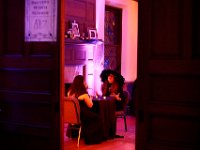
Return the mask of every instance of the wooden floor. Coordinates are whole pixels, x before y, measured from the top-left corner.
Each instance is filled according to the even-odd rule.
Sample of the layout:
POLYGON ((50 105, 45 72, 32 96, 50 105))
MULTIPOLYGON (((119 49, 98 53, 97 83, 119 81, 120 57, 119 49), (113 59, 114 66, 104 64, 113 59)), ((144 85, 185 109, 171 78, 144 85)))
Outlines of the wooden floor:
MULTIPOLYGON (((85 144, 82 138, 80 141, 80 145, 78 149, 77 146, 77 140, 76 138, 70 139, 64 135, 64 139, 65 143, 64 148, 66 150, 103 150, 112 150, 110 149, 119 150, 134 150, 135 148, 135 117, 133 116, 127 116, 127 126, 128 130, 129 131, 125 132, 123 119, 119 118, 117 120, 117 134, 120 135, 124 135, 124 138, 117 138, 109 140, 106 141, 100 144, 90 145, 85 145, 85 144)), ((66 131, 66 128, 65 129, 66 131)))

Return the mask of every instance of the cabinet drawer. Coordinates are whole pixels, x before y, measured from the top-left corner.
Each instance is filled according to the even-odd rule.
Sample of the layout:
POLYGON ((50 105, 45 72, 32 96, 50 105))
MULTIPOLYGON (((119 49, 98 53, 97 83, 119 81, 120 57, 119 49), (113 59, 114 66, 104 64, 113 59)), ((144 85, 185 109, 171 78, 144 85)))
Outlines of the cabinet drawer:
POLYGON ((85 64, 86 60, 86 54, 87 46, 83 45, 65 45, 65 65, 81 65, 85 64))

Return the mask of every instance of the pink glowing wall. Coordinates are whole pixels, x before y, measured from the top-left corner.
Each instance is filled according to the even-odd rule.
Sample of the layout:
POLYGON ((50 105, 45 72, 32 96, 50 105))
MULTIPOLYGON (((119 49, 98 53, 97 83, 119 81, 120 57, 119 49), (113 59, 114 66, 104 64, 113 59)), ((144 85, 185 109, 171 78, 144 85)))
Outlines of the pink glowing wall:
POLYGON ((137 44, 138 24, 138 2, 130 0, 96 0, 96 27, 98 32, 98 36, 100 39, 104 39, 104 17, 105 5, 107 5, 115 7, 120 8, 123 10, 122 19, 122 46, 121 65, 122 63, 121 70, 122 74, 125 78, 127 82, 132 81, 134 81, 137 77, 137 44))

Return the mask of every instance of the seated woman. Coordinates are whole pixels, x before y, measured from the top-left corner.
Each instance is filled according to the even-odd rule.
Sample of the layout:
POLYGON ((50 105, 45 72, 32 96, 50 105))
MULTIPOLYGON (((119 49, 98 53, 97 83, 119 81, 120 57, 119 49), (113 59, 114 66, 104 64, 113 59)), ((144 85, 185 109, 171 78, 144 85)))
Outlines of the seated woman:
POLYGON ((123 93, 124 77, 120 74, 112 70, 108 69, 109 70, 103 70, 101 74, 100 75, 102 83, 103 81, 102 88, 102 95, 105 96, 111 96, 115 97, 116 101, 116 110, 118 111, 123 109, 123 104, 125 101, 125 97, 123 93))
POLYGON ((80 108, 80 114, 82 125, 82 131, 85 141, 86 144, 95 144, 99 143, 103 141, 102 127, 100 118, 99 117, 96 113, 92 112, 91 109, 93 105, 92 99, 89 96, 87 92, 87 85, 82 75, 77 75, 74 79, 72 84, 69 89, 67 95, 70 96, 74 96, 79 100, 80 108))

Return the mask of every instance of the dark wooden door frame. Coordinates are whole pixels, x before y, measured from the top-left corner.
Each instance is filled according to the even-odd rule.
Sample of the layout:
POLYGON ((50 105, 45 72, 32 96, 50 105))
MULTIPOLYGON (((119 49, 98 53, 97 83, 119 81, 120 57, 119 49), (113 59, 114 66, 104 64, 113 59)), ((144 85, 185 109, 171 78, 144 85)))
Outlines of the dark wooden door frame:
POLYGON ((61 149, 61 138, 63 139, 61 132, 60 121, 62 111, 60 111, 60 105, 62 108, 62 101, 63 87, 61 79, 62 75, 61 63, 63 59, 60 59, 63 51, 61 50, 62 40, 62 28, 60 27, 61 19, 61 3, 65 0, 58 1, 58 18, 57 22, 58 28, 57 32, 58 38, 56 42, 24 42, 24 18, 25 0, 16 1, 10 0, 5 0, 0 2, 0 21, 1 19, 0 32, 0 98, 0 149, 27 149, 31 150, 40 149, 48 149, 50 150, 61 149))
POLYGON ((200 121, 200 95, 199 91, 200 79, 200 72, 199 68, 200 64, 200 55, 194 51, 199 51, 199 43, 193 43, 200 34, 199 29, 195 30, 195 23, 199 23, 199 17, 194 17, 193 11, 195 5, 197 13, 200 7, 199 2, 189 0, 185 1, 178 0, 171 3, 167 0, 158 1, 150 0, 143 0, 138 3, 139 4, 138 55, 137 98, 136 129, 136 150, 170 150, 174 149, 179 150, 194 150, 200 148, 199 139, 200 129, 199 131, 200 121), (196 55, 194 58, 194 52, 196 55))

